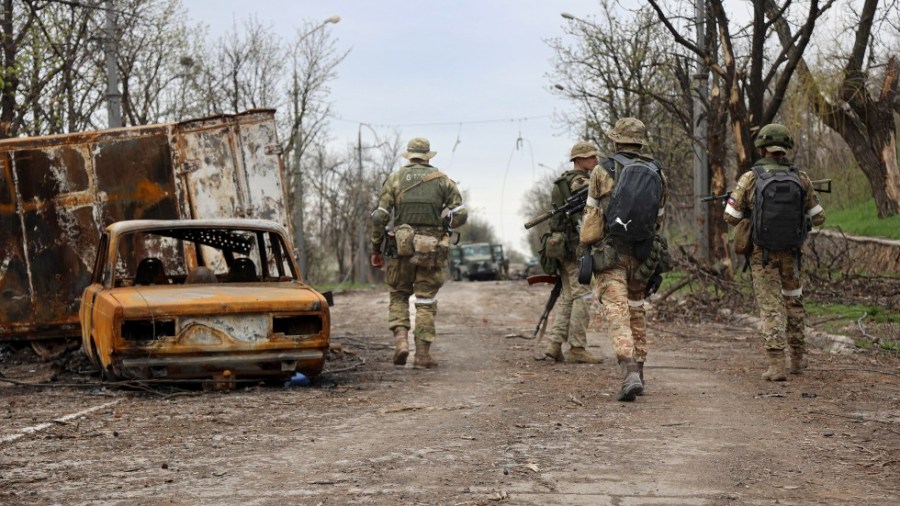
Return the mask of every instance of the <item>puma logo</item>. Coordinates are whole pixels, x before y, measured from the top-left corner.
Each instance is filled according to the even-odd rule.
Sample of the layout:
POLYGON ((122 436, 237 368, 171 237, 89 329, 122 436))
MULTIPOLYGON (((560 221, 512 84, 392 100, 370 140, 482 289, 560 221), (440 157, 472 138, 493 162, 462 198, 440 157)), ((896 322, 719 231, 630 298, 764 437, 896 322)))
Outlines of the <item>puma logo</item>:
POLYGON ((618 217, 617 216, 614 223, 621 225, 625 230, 627 233, 627 226, 633 221, 631 220, 630 220, 626 223, 622 222, 620 218, 618 217))

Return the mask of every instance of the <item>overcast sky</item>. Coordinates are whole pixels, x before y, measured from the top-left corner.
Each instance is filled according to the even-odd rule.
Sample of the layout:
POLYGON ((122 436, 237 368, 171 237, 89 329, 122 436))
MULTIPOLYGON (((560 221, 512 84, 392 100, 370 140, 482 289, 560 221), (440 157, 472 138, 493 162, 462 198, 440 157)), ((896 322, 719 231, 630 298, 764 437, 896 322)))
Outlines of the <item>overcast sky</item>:
MULTIPOLYGON (((567 153, 576 139, 553 116, 570 106, 549 92, 552 53, 544 40, 563 36, 561 11, 588 18, 599 11, 597 0, 465 0, 429 1, 397 0, 183 0, 193 20, 208 24, 213 39, 252 14, 290 40, 303 21, 317 22, 338 14, 341 23, 326 25, 342 49, 351 51, 340 67, 330 95, 337 117, 330 122, 336 151, 353 142, 362 122, 381 132, 400 131, 404 142, 414 136, 428 137, 438 155, 431 161, 467 191, 469 209, 489 222, 506 245, 527 254, 521 209, 523 197, 536 178, 549 171, 557 172, 568 166, 567 153)), ((363 137, 373 135, 363 126, 363 137)))

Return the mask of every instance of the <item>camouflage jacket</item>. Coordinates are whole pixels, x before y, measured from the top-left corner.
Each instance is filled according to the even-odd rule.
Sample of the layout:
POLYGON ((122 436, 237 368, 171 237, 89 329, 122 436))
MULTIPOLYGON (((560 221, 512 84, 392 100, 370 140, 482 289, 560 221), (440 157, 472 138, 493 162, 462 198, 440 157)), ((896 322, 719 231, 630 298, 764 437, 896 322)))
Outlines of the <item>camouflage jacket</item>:
POLYGON ((445 225, 452 229, 464 224, 467 219, 467 212, 456 184, 445 175, 432 166, 420 163, 410 163, 389 175, 383 184, 378 203, 378 208, 371 214, 373 226, 371 241, 374 251, 379 251, 384 238, 386 225, 393 219, 395 227, 407 223, 415 228, 427 228, 436 229, 445 225))

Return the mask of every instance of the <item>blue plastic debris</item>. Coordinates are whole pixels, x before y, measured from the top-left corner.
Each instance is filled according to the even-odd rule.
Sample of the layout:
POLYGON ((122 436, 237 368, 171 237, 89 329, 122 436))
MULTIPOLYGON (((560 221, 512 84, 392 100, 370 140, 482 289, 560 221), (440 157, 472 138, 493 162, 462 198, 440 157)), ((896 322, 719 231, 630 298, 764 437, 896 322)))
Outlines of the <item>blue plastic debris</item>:
POLYGON ((310 379, 300 372, 296 372, 291 378, 284 383, 284 388, 302 387, 310 385, 310 379))

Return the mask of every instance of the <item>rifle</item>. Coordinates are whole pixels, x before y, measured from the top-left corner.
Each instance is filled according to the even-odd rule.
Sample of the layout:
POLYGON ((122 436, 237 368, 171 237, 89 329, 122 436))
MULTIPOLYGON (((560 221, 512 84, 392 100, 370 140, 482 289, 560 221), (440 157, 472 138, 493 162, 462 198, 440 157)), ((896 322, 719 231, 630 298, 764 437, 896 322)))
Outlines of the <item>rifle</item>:
MULTIPOLYGON (((810 181, 815 191, 822 193, 831 193, 832 189, 831 185, 832 181, 831 179, 823 179, 819 180, 812 180, 810 181)), ((724 194, 708 196, 701 198, 701 202, 706 202, 718 200, 725 202, 730 196, 732 192, 730 191, 724 194)))
POLYGON ((551 210, 545 212, 525 224, 525 229, 530 229, 556 215, 563 213, 570 216, 583 210, 585 206, 588 195, 588 186, 574 193, 566 199, 565 203, 559 206, 554 205, 551 210))
POLYGON ((550 296, 545 306, 545 309, 535 329, 534 336, 540 340, 544 335, 549 315, 561 293, 562 287, 561 277, 550 275, 534 275, 527 278, 528 284, 531 285, 538 283, 554 283, 554 287, 551 291, 550 296))

